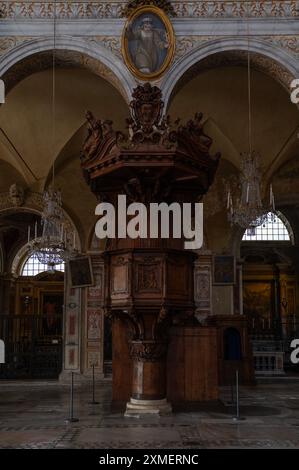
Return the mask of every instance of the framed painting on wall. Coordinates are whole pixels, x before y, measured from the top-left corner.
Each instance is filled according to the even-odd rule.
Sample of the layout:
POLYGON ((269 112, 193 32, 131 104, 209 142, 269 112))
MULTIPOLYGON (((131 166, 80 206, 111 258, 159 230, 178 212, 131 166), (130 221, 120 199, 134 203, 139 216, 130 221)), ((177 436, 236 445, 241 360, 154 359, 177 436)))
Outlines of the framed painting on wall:
POLYGON ((213 285, 234 285, 236 281, 236 266, 235 257, 231 255, 215 255, 213 259, 213 285))
POLYGON ((69 261, 70 279, 71 287, 75 288, 78 287, 85 287, 94 285, 93 278, 91 260, 89 256, 84 256, 82 257, 74 258, 69 261))
POLYGON ((122 50, 125 62, 132 73, 138 78, 144 80, 156 79, 164 73, 169 66, 173 58, 175 46, 175 39, 172 25, 168 17, 161 8, 153 6, 141 6, 134 11, 128 19, 124 29, 122 41, 122 50))

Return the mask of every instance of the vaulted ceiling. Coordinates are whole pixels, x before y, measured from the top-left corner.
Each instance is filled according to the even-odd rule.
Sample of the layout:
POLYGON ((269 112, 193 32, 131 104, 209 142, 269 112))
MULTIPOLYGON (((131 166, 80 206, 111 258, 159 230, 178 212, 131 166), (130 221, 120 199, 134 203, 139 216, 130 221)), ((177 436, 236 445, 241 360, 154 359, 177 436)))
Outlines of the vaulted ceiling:
MULTIPOLYGON (((59 68, 56 72, 56 97, 55 142, 53 141, 52 86, 52 70, 37 72, 24 79, 9 92, 6 104, 0 108, 0 192, 7 191, 14 181, 35 191, 42 191, 51 179, 51 167, 55 160, 56 184, 62 188, 65 207, 83 235, 87 239, 95 221, 94 210, 96 201, 82 178, 79 156, 84 133, 85 113, 88 108, 99 118, 113 120, 115 129, 125 130, 125 118, 129 115, 128 107, 120 93, 110 83, 88 71, 74 68, 59 68)), ((180 88, 170 103, 169 112, 173 118, 180 117, 184 121, 191 118, 197 111, 203 112, 206 123, 205 130, 214 140, 212 151, 222 152, 222 160, 217 176, 217 180, 230 173, 237 173, 240 166, 240 153, 248 150, 248 96, 246 67, 234 65, 221 66, 200 70, 180 88)), ((297 107, 291 102, 287 91, 272 78, 260 71, 252 70, 252 85, 253 147, 260 153, 264 176, 270 180, 280 167, 298 156, 298 142, 299 116, 297 107)))

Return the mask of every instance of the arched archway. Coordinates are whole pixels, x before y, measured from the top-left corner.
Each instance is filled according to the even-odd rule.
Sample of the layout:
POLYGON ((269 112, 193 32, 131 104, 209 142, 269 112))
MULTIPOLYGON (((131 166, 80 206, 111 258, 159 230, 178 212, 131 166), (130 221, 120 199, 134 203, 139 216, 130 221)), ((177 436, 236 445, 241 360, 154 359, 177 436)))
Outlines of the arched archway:
MULTIPOLYGON (((89 70, 105 79, 114 85, 120 92, 127 102, 129 102, 132 90, 135 85, 135 81, 121 60, 105 47, 99 44, 79 38, 66 36, 61 36, 56 39, 55 45, 56 49, 57 67, 61 63, 65 66, 74 66, 83 68, 89 70)), ((34 72, 43 70, 53 66, 51 61, 53 46, 53 38, 38 38, 33 40, 27 41, 17 46, 11 50, 1 58, 0 75, 3 79, 6 87, 7 94, 18 82, 34 72)))
POLYGON ((40 212, 36 209, 32 209, 21 212, 1 211, 0 218, 7 212, 11 217, 6 219, 10 225, 8 229, 8 234, 14 243, 10 247, 6 240, 6 249, 11 248, 9 252, 9 256, 6 260, 6 272, 2 279, 5 283, 0 305, 0 331, 6 345, 6 363, 1 372, 1 377, 9 379, 24 378, 51 378, 56 379, 61 371, 62 365, 62 360, 64 309, 64 292, 65 288, 64 273, 57 270, 51 272, 47 272, 47 266, 35 266, 36 257, 34 256, 34 262, 30 261, 25 272, 23 271, 24 263, 28 262, 27 224, 34 226, 36 222, 40 220, 40 212), (16 256, 12 255, 17 251, 16 256))
MULTIPOLYGON (((26 164, 34 174, 29 174, 26 182, 29 188, 41 192, 45 189, 52 178, 52 166, 55 161, 55 179, 58 187, 62 189, 62 195, 65 207, 77 225, 84 246, 85 228, 90 223, 94 210, 93 196, 87 191, 80 167, 80 149, 86 133, 85 113, 88 108, 95 116, 104 119, 109 118, 114 120, 116 129, 120 127, 118 120, 125 124, 125 119, 129 113, 127 104, 130 99, 131 90, 136 83, 118 57, 114 56, 111 51, 95 41, 79 38, 59 37, 56 43, 56 119, 52 115, 51 107, 52 93, 52 57, 53 39, 49 38, 29 40, 19 45, 3 56, 0 67, 0 71, 10 92, 6 105, 1 108, 0 126, 4 129, 8 138, 3 142, 10 150, 8 157, 13 153, 8 145, 8 139, 13 143, 19 154, 15 159, 26 175, 26 164), (56 129, 54 142, 52 128, 54 120, 56 129), (71 179, 73 185, 68 184, 71 179), (87 214, 91 214, 87 221, 87 214)), ((8 189, 5 182, 4 189, 8 189)))
MULTIPOLYGON (((230 38, 221 38, 210 41, 191 50, 175 62, 164 78, 161 85, 163 90, 165 106, 168 107, 172 98, 186 82, 187 82, 204 67, 214 67, 226 63, 230 65, 234 63, 245 63, 247 59, 248 43, 247 38, 230 38)), ((295 58, 279 47, 259 39, 250 39, 249 49, 251 53, 252 65, 259 70, 268 74, 274 78, 288 90, 290 90, 290 83, 298 74, 298 64, 295 58)))

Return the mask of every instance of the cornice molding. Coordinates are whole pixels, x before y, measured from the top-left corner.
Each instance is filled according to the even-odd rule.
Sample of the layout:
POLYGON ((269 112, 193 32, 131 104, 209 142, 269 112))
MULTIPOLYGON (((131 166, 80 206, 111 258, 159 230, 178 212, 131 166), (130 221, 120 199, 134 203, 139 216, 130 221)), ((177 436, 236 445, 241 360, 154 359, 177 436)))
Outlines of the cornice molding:
MULTIPOLYGON (((191 17, 189 18, 171 18, 176 37, 193 36, 212 36, 216 37, 227 36, 248 36, 248 24, 245 19, 220 17, 210 18, 205 18, 191 17)), ((125 18, 102 18, 98 19, 80 18, 70 18, 58 17, 56 25, 57 36, 64 36, 62 35, 91 37, 96 36, 112 36, 118 38, 122 36, 125 23, 125 18)), ((299 35, 299 23, 298 18, 292 17, 283 17, 279 18, 271 17, 258 17, 249 19, 249 37, 264 36, 293 36, 295 37, 299 35)), ((0 37, 15 36, 29 36, 33 37, 46 36, 53 37, 53 19, 45 18, 34 18, 29 21, 25 18, 21 18, 17 20, 9 19, 0 20, 0 37)))
MULTIPOLYGON (((271 0, 260 2, 250 2, 249 12, 245 1, 226 1, 228 0, 216 1, 204 0, 202 1, 174 1, 170 2, 175 16, 179 18, 233 18, 237 19, 249 17, 252 18, 293 18, 298 17, 299 3, 297 0, 271 0)), ((69 19, 87 19, 120 18, 126 6, 127 2, 121 1, 104 1, 98 2, 90 1, 72 2, 62 1, 56 3, 56 10, 58 18, 69 19)), ((54 3, 45 1, 0 1, 0 18, 15 20, 24 19, 28 20, 37 19, 47 20, 53 18, 54 10, 54 3)))

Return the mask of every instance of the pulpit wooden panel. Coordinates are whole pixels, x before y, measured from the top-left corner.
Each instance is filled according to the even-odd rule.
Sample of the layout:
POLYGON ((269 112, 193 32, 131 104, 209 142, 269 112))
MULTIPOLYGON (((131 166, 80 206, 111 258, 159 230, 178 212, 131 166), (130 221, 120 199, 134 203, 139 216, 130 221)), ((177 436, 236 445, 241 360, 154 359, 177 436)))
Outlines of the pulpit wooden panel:
POLYGON ((217 333, 215 328, 201 327, 181 327, 172 329, 168 351, 167 368, 167 397, 169 401, 173 403, 218 400, 217 348, 217 333))
POLYGON ((112 373, 113 371, 112 380, 113 384, 112 389, 112 402, 125 402, 129 400, 131 395, 132 377, 132 361, 129 355, 129 350, 128 345, 127 334, 124 322, 119 319, 115 319, 112 324, 112 342, 113 346, 112 365, 112 373))
MULTIPOLYGON (((217 334, 215 328, 203 327, 198 327, 175 327, 171 329, 167 360, 167 399, 172 403, 194 402, 218 400, 218 393, 217 352, 217 334)), ((129 356, 125 327, 124 323, 119 320, 115 320, 113 327, 113 402, 126 402, 130 398, 132 378, 132 361, 129 356)))

